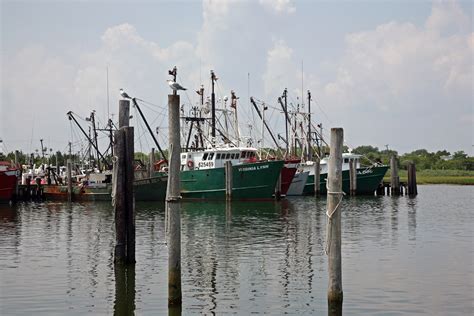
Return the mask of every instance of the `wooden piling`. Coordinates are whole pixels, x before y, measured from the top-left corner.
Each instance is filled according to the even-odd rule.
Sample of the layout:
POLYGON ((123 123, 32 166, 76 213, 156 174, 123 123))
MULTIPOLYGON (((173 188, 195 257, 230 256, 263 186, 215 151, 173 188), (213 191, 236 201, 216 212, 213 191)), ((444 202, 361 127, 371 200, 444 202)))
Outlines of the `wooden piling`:
POLYGON ((355 196, 356 195, 357 185, 357 171, 356 164, 354 160, 350 160, 349 165, 350 184, 350 194, 351 196, 355 196))
POLYGON ((225 185, 226 195, 226 199, 227 201, 231 201, 232 199, 233 179, 233 173, 232 162, 230 161, 226 161, 225 164, 225 181, 226 187, 225 185))
POLYGON ((114 133, 115 144, 114 153, 117 158, 114 167, 114 200, 115 222, 116 232, 115 263, 135 263, 135 221, 134 212, 133 189, 133 175, 134 137, 134 131, 133 127, 122 127, 114 133))
POLYGON ((68 178, 67 186, 68 202, 71 202, 72 200, 72 163, 71 159, 67 159, 67 180, 68 178))
POLYGON ((320 158, 316 158, 314 162, 314 193, 317 198, 320 194, 320 158))
POLYGON ((411 162, 408 165, 408 195, 411 196, 416 196, 417 194, 417 190, 416 171, 415 163, 411 162))
POLYGON ((329 278, 328 279, 328 304, 339 303, 343 301, 342 277, 341 242, 341 212, 340 205, 343 197, 342 184, 342 159, 343 137, 343 128, 331 128, 331 134, 330 155, 328 167, 328 187, 327 198, 328 232, 327 234, 328 238, 327 243, 328 267, 329 278))
POLYGON ((128 100, 120 100, 119 103, 119 128, 123 127, 127 127, 129 126, 130 116, 130 101, 128 100))
POLYGON ((152 177, 154 173, 155 155, 155 148, 152 148, 151 151, 149 158, 149 177, 152 177))
POLYGON ((168 188, 167 192, 166 205, 169 222, 168 245, 168 305, 173 306, 182 305, 181 276, 181 233, 180 228, 181 224, 180 219, 180 152, 181 148, 180 141, 180 99, 178 94, 168 95, 168 117, 170 153, 169 162, 168 188))
POLYGON ((390 160, 391 176, 390 189, 390 193, 392 196, 396 195, 400 195, 400 185, 398 171, 398 160, 395 155, 392 155, 390 160))

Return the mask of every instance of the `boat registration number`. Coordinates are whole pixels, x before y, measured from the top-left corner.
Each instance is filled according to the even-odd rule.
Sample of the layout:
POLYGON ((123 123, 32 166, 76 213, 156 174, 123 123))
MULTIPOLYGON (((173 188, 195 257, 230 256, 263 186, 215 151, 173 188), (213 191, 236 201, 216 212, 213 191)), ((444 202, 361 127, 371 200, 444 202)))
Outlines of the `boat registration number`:
POLYGON ((212 161, 202 161, 198 163, 198 167, 200 168, 207 167, 212 167, 210 168, 214 167, 214 162, 212 161))

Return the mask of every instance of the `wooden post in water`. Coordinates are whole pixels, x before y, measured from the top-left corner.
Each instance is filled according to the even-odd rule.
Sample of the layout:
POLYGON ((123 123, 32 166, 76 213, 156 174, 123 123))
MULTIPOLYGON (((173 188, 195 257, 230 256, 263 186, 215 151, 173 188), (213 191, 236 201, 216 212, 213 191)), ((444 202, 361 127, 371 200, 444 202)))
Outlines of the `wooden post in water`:
POLYGON ((72 164, 71 159, 67 159, 67 177, 68 181, 67 186, 68 202, 71 202, 72 200, 72 164))
POLYGON ((393 155, 390 160, 391 176, 391 181, 390 185, 391 187, 390 192, 392 196, 395 195, 400 195, 400 187, 398 171, 398 161, 395 155, 393 155))
POLYGON ((408 165, 408 194, 409 196, 413 196, 417 195, 417 191, 416 172, 416 168, 414 163, 412 162, 411 161, 408 165))
POLYGON ((226 187, 225 185, 226 193, 226 200, 231 202, 232 198, 233 178, 233 176, 232 161, 226 161, 225 164, 225 181, 226 187))
POLYGON ((350 183, 350 194, 351 196, 355 196, 356 195, 357 185, 357 170, 355 161, 351 159, 349 163, 349 167, 350 183))
POLYGON ((180 199, 180 152, 181 148, 180 141, 180 98, 178 94, 168 95, 168 103, 169 149, 170 154, 169 165, 168 185, 166 201, 166 205, 169 221, 168 246, 168 306, 182 305, 181 276, 181 245, 180 199))
POLYGON ((330 306, 334 304, 342 304, 343 299, 342 280, 341 245, 341 212, 340 205, 343 197, 342 184, 342 159, 343 137, 343 128, 331 128, 330 155, 328 167, 328 177, 327 208, 328 223, 327 227, 328 231, 327 234, 328 238, 326 247, 328 258, 328 271, 329 275, 328 282, 328 302, 330 306))
POLYGON ((114 153, 117 158, 114 165, 114 179, 113 183, 115 220, 116 234, 115 257, 115 263, 121 264, 126 263, 135 263, 135 227, 134 206, 133 185, 134 173, 133 169, 134 151, 134 127, 128 127, 129 121, 129 106, 130 102, 127 100, 119 100, 119 130, 115 131, 114 135, 115 143, 114 153))
POLYGON ((149 177, 152 177, 154 172, 155 156, 155 148, 152 148, 151 152, 149 156, 149 177))
POLYGON ((319 157, 315 159, 314 164, 314 193, 316 197, 319 197, 320 193, 320 159, 319 157))

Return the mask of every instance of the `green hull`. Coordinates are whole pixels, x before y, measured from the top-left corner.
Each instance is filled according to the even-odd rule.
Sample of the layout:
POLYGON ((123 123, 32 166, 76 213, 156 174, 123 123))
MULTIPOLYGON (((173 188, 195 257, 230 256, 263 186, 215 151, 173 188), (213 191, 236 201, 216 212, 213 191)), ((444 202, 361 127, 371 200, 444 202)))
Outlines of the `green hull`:
MULTIPOLYGON (((379 166, 381 167, 363 168, 359 168, 357 171, 357 187, 356 194, 361 195, 373 195, 386 173, 389 167, 387 166, 379 166)), ((344 170, 342 173, 342 188, 345 193, 348 194, 350 193, 350 181, 349 170, 344 170)), ((314 175, 309 175, 303 193, 305 195, 314 195, 314 175)), ((320 190, 321 194, 326 194, 326 182, 327 174, 322 174, 320 178, 320 190)))
POLYGON ((134 180, 135 201, 164 201, 166 197, 167 182, 168 176, 161 176, 159 177, 155 177, 138 180, 134 180))
MULTIPOLYGON (((267 161, 233 166, 232 197, 233 200, 248 200, 271 199, 274 192, 276 183, 279 177, 284 161, 267 161)), ((224 168, 215 168, 212 169, 184 171, 180 172, 181 192, 182 198, 187 199, 225 199, 225 175, 224 168)))

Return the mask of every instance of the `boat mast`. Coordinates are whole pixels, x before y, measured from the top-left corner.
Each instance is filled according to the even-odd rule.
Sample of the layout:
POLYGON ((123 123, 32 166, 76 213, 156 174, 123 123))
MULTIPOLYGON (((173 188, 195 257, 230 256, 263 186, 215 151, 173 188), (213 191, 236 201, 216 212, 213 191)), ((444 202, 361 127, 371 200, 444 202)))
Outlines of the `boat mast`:
POLYGON ((149 132, 153 139, 155 144, 160 152, 162 156, 162 159, 165 160, 166 164, 168 162, 166 157, 154 134, 149 125, 140 108, 137 102, 136 103, 136 98, 133 98, 131 99, 134 105, 137 109, 149 132))
MULTIPOLYGON (((281 149, 276 139, 271 130, 266 122, 263 118, 262 114, 261 114, 259 109, 253 97, 250 97, 250 100, 256 111, 258 115, 262 120, 264 125, 269 133, 272 139, 277 147, 278 150, 282 150, 281 149)), ((252 127, 251 125, 248 127, 252 127)))
POLYGON ((97 137, 98 137, 95 124, 95 110, 91 112, 90 119, 92 125, 93 137, 93 141, 94 141, 97 154, 97 167, 100 171, 101 170, 100 165, 100 153, 98 147, 98 142, 97 137))
POLYGON ((211 81, 212 85, 211 96, 211 133, 213 145, 214 145, 216 134, 216 126, 215 121, 216 117, 215 112, 215 80, 216 82, 217 78, 215 75, 213 70, 211 70, 211 81))
MULTIPOLYGON (((96 150, 98 154, 102 159, 106 165, 110 170, 111 166, 100 152, 98 148, 94 142, 87 134, 82 127, 77 121, 73 115, 72 111, 67 112, 67 113, 69 120, 73 120, 80 129, 83 134, 84 134, 89 142, 96 150)), ((69 148, 70 146, 69 152, 70 150, 70 155, 72 154, 71 151, 71 143, 69 143, 69 148)))
POLYGON ((234 121, 236 133, 237 141, 237 146, 240 147, 240 135, 238 122, 237 109, 237 99, 239 99, 239 96, 238 98, 233 90, 231 90, 231 108, 235 109, 234 110, 234 121))
POLYGON ((288 115, 287 106, 287 88, 285 88, 283 92, 283 96, 284 102, 283 104, 282 99, 283 98, 279 97, 278 100, 282 108, 285 115, 285 122, 286 140, 285 138, 286 146, 286 151, 285 155, 288 156, 289 152, 289 139, 288 124, 290 121, 290 119, 288 115))
POLYGON ((308 122, 307 141, 307 147, 308 145, 307 154, 307 160, 311 161, 312 159, 312 154, 311 135, 311 93, 308 89, 307 93, 308 103, 308 122))

